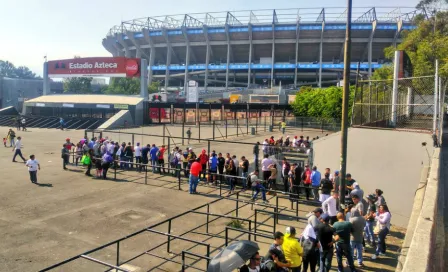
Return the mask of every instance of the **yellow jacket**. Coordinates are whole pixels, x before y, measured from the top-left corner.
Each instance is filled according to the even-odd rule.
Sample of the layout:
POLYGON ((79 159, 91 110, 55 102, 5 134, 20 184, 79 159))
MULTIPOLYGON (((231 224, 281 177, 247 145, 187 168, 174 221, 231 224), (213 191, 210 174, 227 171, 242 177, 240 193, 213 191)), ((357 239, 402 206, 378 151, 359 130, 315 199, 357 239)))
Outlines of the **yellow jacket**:
POLYGON ((296 238, 295 237, 291 237, 290 234, 285 234, 284 238, 284 242, 282 246, 283 251, 287 261, 291 263, 291 267, 297 267, 301 265, 302 263, 302 259, 301 255, 303 254, 303 250, 300 244, 296 238))

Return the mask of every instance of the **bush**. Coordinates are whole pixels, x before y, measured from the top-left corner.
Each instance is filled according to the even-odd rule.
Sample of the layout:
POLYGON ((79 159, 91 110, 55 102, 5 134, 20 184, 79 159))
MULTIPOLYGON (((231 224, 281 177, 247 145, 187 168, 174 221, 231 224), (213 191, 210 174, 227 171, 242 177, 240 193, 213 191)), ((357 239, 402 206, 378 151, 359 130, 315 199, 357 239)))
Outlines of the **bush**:
POLYGON ((227 226, 238 229, 244 229, 244 221, 237 219, 232 219, 231 221, 227 223, 227 226))

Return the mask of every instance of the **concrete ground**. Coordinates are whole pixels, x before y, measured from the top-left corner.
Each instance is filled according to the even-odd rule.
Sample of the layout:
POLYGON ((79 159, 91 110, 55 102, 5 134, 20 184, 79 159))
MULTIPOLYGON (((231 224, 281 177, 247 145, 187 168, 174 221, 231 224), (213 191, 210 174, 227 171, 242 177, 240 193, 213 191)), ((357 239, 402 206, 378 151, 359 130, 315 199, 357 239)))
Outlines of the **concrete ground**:
MULTIPOLYGON (((172 177, 148 174, 148 185, 144 185, 143 175, 132 171, 118 174, 119 181, 94 179, 84 176, 80 167, 71 166, 69 171, 62 171, 60 151, 65 138, 80 139, 83 135, 83 131, 64 131, 30 128, 29 132, 18 132, 17 135, 23 137, 23 152, 26 157, 34 153, 42 168, 38 175, 38 185, 31 184, 25 166, 21 163, 11 163, 12 152, 10 148, 0 148, 0 163, 4 166, 2 170, 3 177, 0 195, 0 236, 2 240, 0 250, 0 271, 36 271, 149 226, 218 198, 219 190, 211 187, 200 186, 201 195, 188 195, 187 185, 183 183, 181 191, 177 190, 177 184, 172 177)), ((365 261, 366 268, 361 271, 393 271, 396 265, 397 253, 403 239, 403 229, 394 228, 388 238, 389 252, 387 256, 378 260, 374 263, 365 261)), ((121 261, 130 257, 166 240, 163 236, 146 232, 122 243, 120 247, 120 255, 121 261)), ((220 219, 211 224, 208 232, 216 236, 207 235, 204 227, 185 236, 198 241, 207 240, 212 246, 212 255, 216 254, 223 245, 222 231, 230 219, 220 219)), ((190 214, 173 221, 172 233, 179 235, 205 221, 202 215, 190 214)), ((130 263, 135 267, 151 267, 158 266, 158 270, 169 271, 178 271, 181 266, 171 263, 163 263, 160 259, 146 255, 130 263)), ((93 264, 84 260, 78 260, 54 271, 88 271, 105 270, 104 266, 93 264)), ((219 151, 240 155, 250 155, 253 147, 219 142, 212 147, 219 151)), ((211 212, 219 214, 227 213, 234 208, 235 202, 230 200, 223 200, 209 207, 211 212)), ((114 263, 116 248, 112 246, 89 256, 114 263)), ((289 224, 303 230, 304 223, 281 217, 279 223, 278 230, 284 230, 289 224)), ((172 252, 178 253, 187 248, 188 242, 172 241, 172 252)), ((240 217, 253 219, 253 212, 251 204, 240 210, 240 217)), ((263 139, 267 134, 257 136, 233 139, 233 142, 252 142, 263 139)), ((268 215, 259 216, 259 220, 267 220, 268 226, 258 226, 266 231, 272 232, 272 217, 268 215)), ((299 207, 299 216, 303 216, 314 207, 302 202, 299 207)), ((154 254, 168 258, 174 257, 173 253, 167 253, 166 248, 154 250, 154 254)), ((140 142, 161 144, 161 138, 145 137, 140 142)), ((259 244, 262 252, 266 250, 270 240, 260 238, 259 244)), ((196 247, 190 250, 203 255, 205 250, 196 247)), ((205 144, 201 141, 192 145, 198 149, 203 148, 205 144)), ((167 232, 167 225, 165 224, 154 229, 167 232)), ((289 200, 281 200, 280 206, 289 206, 289 200)), ((254 205, 254 209, 267 208, 261 205, 254 205)), ((372 250, 367 248, 367 256, 371 255, 372 250)), ((5 135, 8 128, 0 128, 5 135)), ((247 199, 249 195, 240 195, 242 199, 247 199)), ((117 135, 109 135, 115 140, 117 135)), ((310 131, 311 138, 321 134, 313 135, 310 131)), ((235 211, 228 214, 236 216, 235 211)), ((295 214, 285 211, 281 213, 295 214)), ((276 202, 271 198, 271 204, 276 202)), ((203 267, 199 261, 198 267, 203 267)))

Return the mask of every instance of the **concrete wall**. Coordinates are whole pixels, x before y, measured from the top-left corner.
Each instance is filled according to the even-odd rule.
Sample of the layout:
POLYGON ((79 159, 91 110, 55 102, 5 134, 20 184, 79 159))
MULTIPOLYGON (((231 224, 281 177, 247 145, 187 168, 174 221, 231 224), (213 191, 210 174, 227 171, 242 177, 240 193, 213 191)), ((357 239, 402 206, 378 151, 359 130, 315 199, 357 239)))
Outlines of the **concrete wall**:
MULTIPOLYGON (((407 226, 413 205, 415 191, 417 190, 423 167, 428 165, 430 160, 426 149, 420 144, 426 141, 429 154, 433 154, 432 140, 429 134, 388 130, 357 128, 349 128, 347 172, 352 174, 353 178, 358 181, 365 194, 372 193, 378 188, 384 190, 384 195, 392 214, 392 223, 403 227, 407 226)), ((340 133, 336 133, 315 141, 314 142, 314 164, 322 171, 327 167, 333 170, 340 168, 340 133)))
POLYGON ((124 125, 125 121, 127 121, 127 125, 130 127, 134 125, 134 123, 133 119, 129 110, 121 110, 111 118, 100 126, 98 129, 111 129, 121 127, 125 126, 124 125))

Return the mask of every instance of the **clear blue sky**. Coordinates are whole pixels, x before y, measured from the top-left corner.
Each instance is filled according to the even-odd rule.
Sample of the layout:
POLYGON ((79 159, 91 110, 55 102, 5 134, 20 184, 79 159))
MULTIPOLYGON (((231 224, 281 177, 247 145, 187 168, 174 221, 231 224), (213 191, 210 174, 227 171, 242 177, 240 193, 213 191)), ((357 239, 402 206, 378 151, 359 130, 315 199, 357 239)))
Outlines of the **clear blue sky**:
MULTIPOLYGON (((55 59, 70 58, 77 54, 82 57, 103 56, 111 56, 103 47, 101 42, 111 27, 118 24, 123 20, 128 20, 143 17, 174 14, 255 9, 274 9, 320 7, 343 7, 347 4, 345 0, 298 1, 284 0, 204 0, 162 0, 158 1, 138 0, 127 1, 119 0, 78 0, 72 1, 50 0, 5 0, 1 2, 0 29, 0 59, 12 61, 16 66, 25 65, 29 67, 38 74, 42 74, 43 55, 48 55, 49 60, 55 59)), ((416 5, 417 0, 353 0, 353 7, 381 7, 401 6, 412 7, 416 5)))

